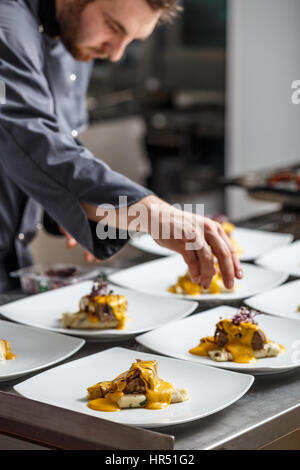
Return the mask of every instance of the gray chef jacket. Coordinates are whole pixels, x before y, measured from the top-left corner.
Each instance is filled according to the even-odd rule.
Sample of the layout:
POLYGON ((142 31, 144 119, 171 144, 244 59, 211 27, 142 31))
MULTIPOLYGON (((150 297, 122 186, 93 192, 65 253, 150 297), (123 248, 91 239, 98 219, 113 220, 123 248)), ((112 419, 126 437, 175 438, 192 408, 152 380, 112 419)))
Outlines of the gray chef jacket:
POLYGON ((80 200, 94 205, 109 204, 118 207, 120 195, 126 195, 130 206, 151 192, 112 170, 103 162, 95 158, 76 138, 76 134, 85 128, 87 121, 85 98, 92 65, 78 62, 68 53, 61 42, 45 33, 41 27, 38 12, 39 0, 0 0, 0 79, 6 90, 6 104, 0 104, 0 293, 12 286, 8 271, 31 264, 32 260, 28 246, 34 235, 41 216, 41 206, 45 209, 52 219, 66 230, 86 249, 102 260, 109 257, 124 245, 124 240, 98 240, 95 231, 95 224, 90 223, 81 207, 80 200))

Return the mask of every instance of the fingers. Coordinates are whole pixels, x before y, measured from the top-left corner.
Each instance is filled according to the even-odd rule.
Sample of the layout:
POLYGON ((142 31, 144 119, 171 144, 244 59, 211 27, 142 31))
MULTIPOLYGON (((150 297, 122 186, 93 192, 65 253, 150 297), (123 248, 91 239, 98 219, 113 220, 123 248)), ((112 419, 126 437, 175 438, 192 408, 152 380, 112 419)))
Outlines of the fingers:
POLYGON ((211 250, 207 243, 204 243, 203 248, 196 252, 198 261, 200 266, 200 284, 204 289, 208 289, 212 281, 212 279, 215 273, 214 258, 211 250))
POLYGON ((199 283, 200 281, 200 268, 198 259, 196 255, 196 252, 192 250, 188 250, 183 252, 182 255, 185 261, 188 266, 189 273, 193 282, 195 283, 199 283))
POLYGON ((243 271, 241 265, 240 260, 229 238, 221 227, 218 229, 220 235, 227 245, 232 257, 235 273, 235 277, 239 278, 237 279, 242 279, 243 277, 243 271))
POLYGON ((77 242, 69 233, 65 232, 64 231, 67 241, 67 247, 69 248, 73 248, 79 244, 77 242))
POLYGON ((69 248, 73 248, 78 245, 77 241, 71 236, 68 237, 67 235, 67 247, 69 248))
POLYGON ((220 269, 225 287, 232 290, 234 283, 235 271, 235 267, 232 255, 230 250, 227 244, 219 233, 217 229, 207 230, 206 239, 210 246, 214 254, 217 258, 220 269))
POLYGON ((93 256, 90 252, 86 251, 85 252, 85 258, 86 262, 95 262, 100 263, 100 260, 93 256))
POLYGON ((67 246, 68 248, 72 248, 78 245, 77 241, 66 231, 61 227, 59 227, 59 231, 60 230, 62 234, 64 234, 67 240, 67 246))
POLYGON ((214 262, 214 258, 211 249, 203 239, 203 237, 201 236, 198 244, 194 243, 195 247, 196 246, 202 247, 197 250, 187 249, 183 252, 184 259, 188 266, 189 271, 192 281, 196 283, 201 285, 204 289, 208 289, 210 285, 215 272, 214 262))
MULTIPOLYGON (((244 276, 239 259, 229 239, 220 225, 207 218, 198 216, 189 213, 185 215, 186 219, 183 229, 184 235, 183 239, 171 239, 168 244, 165 240, 163 245, 181 254, 186 262, 192 281, 200 284, 206 289, 210 287, 215 271, 215 257, 217 258, 224 284, 227 289, 233 289, 235 276, 240 279, 244 276)), ((174 218, 174 234, 176 228, 181 230, 182 234, 182 220, 178 227, 174 218)))

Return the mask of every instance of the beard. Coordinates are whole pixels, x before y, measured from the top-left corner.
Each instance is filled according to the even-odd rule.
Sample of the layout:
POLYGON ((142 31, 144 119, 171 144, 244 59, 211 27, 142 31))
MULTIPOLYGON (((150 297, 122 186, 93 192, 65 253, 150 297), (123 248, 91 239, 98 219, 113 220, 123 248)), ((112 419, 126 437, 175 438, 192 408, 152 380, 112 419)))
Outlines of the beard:
POLYGON ((63 5, 58 18, 58 21, 60 29, 60 37, 65 47, 68 51, 77 61, 88 62, 94 59, 95 55, 97 52, 99 56, 104 55, 102 51, 96 51, 95 49, 80 47, 80 27, 82 14, 87 5, 96 0, 68 0, 63 5))

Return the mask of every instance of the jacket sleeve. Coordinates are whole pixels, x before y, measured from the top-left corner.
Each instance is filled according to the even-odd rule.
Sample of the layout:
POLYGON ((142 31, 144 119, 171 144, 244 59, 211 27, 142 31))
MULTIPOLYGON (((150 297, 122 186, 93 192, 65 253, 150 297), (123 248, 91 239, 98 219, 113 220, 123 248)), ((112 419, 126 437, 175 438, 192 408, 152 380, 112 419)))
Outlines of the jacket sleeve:
POLYGON ((0 19, 0 79, 6 88, 6 103, 0 106, 0 165, 3 172, 30 197, 40 203, 55 222, 63 227, 85 248, 102 259, 112 255, 126 243, 124 235, 121 239, 100 241, 95 234, 95 224, 90 223, 79 202, 84 201, 93 205, 108 204, 114 207, 119 207, 119 195, 128 197, 125 205, 129 206, 152 193, 120 174, 111 170, 105 163, 97 159, 78 141, 61 130, 55 112, 55 105, 48 81, 44 70, 43 53, 40 37, 32 34, 32 29, 26 23, 19 24, 17 12, 14 18, 4 14, 0 19))

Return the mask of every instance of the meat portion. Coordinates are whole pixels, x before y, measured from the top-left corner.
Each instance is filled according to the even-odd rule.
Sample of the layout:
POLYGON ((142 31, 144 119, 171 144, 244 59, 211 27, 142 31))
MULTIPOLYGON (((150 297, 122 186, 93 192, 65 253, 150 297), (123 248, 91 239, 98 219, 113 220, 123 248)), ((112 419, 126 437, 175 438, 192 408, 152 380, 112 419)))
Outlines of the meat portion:
POLYGON ((217 328, 215 334, 215 341, 217 342, 218 346, 222 348, 223 347, 227 344, 228 340, 228 336, 226 332, 222 330, 218 327, 217 328))
POLYGON ((131 377, 127 379, 127 384, 124 390, 125 395, 126 394, 135 393, 145 393, 146 391, 145 385, 143 381, 140 377, 140 372, 141 371, 137 370, 131 375, 131 377))
POLYGON ((97 303, 96 306, 96 314, 97 314, 100 321, 103 322, 108 321, 112 321, 116 319, 113 312, 112 308, 107 304, 103 303, 97 303))
POLYGON ((256 331, 255 331, 252 338, 251 345, 254 351, 257 351, 263 349, 264 345, 265 345, 266 341, 265 337, 262 331, 258 330, 256 331))

